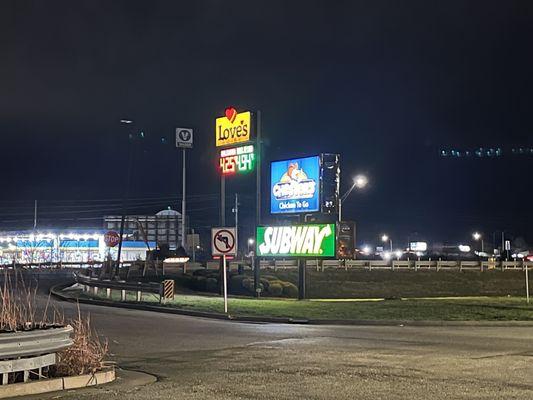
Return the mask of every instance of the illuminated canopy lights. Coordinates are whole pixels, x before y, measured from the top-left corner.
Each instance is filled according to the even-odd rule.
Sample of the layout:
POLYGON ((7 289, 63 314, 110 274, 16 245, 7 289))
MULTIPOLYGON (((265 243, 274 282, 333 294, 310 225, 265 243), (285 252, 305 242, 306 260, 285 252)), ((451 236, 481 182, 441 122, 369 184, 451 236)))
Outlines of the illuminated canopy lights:
POLYGON ((247 146, 234 147, 221 150, 220 154, 219 163, 222 174, 225 175, 236 173, 245 173, 253 170, 255 166, 255 160, 254 145, 245 145, 247 146))

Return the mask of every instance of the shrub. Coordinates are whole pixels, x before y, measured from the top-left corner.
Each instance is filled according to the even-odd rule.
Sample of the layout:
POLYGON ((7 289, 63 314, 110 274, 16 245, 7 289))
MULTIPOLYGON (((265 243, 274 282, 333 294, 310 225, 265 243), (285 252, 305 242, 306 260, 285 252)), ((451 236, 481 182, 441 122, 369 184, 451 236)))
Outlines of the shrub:
POLYGON ((294 298, 298 297, 298 287, 295 285, 289 282, 283 282, 282 294, 285 296, 289 297, 294 298))
POLYGON ((269 289, 270 283, 271 282, 267 279, 262 278, 261 280, 260 278, 260 283, 261 283, 267 292, 269 289))
POLYGON ((196 276, 198 277, 194 277, 191 281, 191 288, 195 290, 204 291, 206 290, 206 284, 207 278, 204 276, 196 276))
POLYGON ((213 292, 217 292, 218 290, 218 280, 214 278, 207 278, 206 281, 206 291, 213 292))
POLYGON ((229 281, 229 285, 230 287, 239 288, 243 286, 242 282, 244 281, 242 280, 249 279, 244 275, 231 275, 229 281))
POLYGON ((246 278, 242 280, 242 287, 252 292, 253 292, 254 288, 254 284, 252 279, 248 278, 246 278))
POLYGON ((270 282, 268 293, 273 296, 279 296, 282 294, 283 288, 281 284, 276 282, 270 282))

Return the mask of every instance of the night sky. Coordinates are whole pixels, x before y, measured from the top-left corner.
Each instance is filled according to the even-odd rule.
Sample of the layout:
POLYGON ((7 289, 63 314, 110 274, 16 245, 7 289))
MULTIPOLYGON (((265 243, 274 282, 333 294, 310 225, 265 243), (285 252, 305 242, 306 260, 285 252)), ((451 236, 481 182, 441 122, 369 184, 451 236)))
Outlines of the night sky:
MULTIPOLYGON (((195 128, 195 148, 189 152, 191 223, 200 229, 218 223, 218 178, 213 121, 227 106, 262 111, 266 160, 335 151, 342 155, 342 193, 349 188, 353 174, 367 173, 371 184, 364 192, 354 192, 343 206, 344 217, 358 222, 358 242, 377 243, 377 235, 385 231, 401 243, 414 238, 438 241, 469 241, 472 231, 479 230, 491 241, 493 231, 505 229, 511 237, 523 236, 533 244, 533 155, 511 153, 513 148, 533 148, 533 3, 529 1, 270 1, 48 1, 0 0, 0 99, 1 175, 0 222, 3 228, 31 228, 34 198, 42 204, 42 225, 59 226, 68 224, 101 226, 101 214, 119 214, 128 157, 128 134, 143 131, 146 137, 134 145, 134 166, 130 194, 135 199, 132 212, 154 212, 169 205, 177 208, 175 197, 179 195, 178 155, 172 144, 175 126, 195 128), (472 149, 501 147, 502 157, 441 158, 440 149, 472 149), (120 125, 121 117, 136 121, 131 129, 120 125)), ((249 224, 253 215, 253 180, 246 178, 229 182, 228 203, 236 190, 242 195, 241 219, 249 224)))

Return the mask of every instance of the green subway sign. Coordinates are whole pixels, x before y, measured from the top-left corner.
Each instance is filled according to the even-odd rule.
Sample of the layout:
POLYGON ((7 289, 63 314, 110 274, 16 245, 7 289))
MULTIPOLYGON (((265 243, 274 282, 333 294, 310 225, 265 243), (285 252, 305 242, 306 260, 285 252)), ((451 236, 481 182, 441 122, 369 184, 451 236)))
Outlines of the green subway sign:
POLYGON ((256 238, 258 256, 267 257, 335 257, 335 224, 307 224, 305 225, 281 226, 265 226, 257 227, 256 238))

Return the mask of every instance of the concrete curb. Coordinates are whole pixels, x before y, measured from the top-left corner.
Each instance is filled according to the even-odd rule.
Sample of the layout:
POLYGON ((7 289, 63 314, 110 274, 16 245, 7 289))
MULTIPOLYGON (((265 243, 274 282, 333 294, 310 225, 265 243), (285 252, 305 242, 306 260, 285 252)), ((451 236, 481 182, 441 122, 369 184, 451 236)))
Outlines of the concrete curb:
POLYGON ((115 369, 112 368, 107 370, 101 371, 94 374, 47 379, 24 383, 16 383, 3 386, 0 386, 0 398, 8 398, 20 396, 38 395, 39 394, 90 387, 109 383, 115 381, 115 369))
POLYGON ((453 327, 466 327, 470 326, 483 327, 533 327, 533 321, 443 321, 421 320, 343 320, 321 319, 309 319, 273 317, 234 316, 217 313, 212 313, 179 309, 170 307, 156 306, 140 303, 132 303, 69 297, 60 292, 73 283, 56 285, 50 289, 50 293, 55 297, 64 301, 77 302, 85 304, 131 309, 197 317, 238 322, 267 323, 299 324, 310 325, 337 325, 360 326, 415 326, 438 327, 448 326, 453 327))

